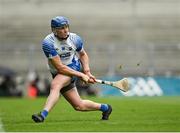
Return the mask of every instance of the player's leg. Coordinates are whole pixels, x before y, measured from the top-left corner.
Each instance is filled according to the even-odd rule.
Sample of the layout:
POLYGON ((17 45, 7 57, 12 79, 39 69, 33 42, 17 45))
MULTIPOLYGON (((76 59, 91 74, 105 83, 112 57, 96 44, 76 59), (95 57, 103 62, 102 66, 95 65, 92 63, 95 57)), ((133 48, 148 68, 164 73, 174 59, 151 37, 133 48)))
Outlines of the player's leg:
POLYGON ((111 115, 112 110, 111 106, 107 104, 102 104, 94 102, 89 100, 85 100, 81 99, 77 91, 76 87, 73 88, 69 90, 64 93, 63 94, 63 95, 69 103, 73 106, 75 110, 80 111, 92 111, 99 110, 103 112, 102 115, 102 119, 104 120, 108 120, 110 113, 111 115))
POLYGON ((63 95, 68 102, 72 105, 75 110, 82 111, 95 110, 99 110, 101 105, 101 104, 93 102, 94 101, 86 100, 82 100, 79 95, 76 88, 75 87, 71 89, 64 93, 63 95))
POLYGON ((59 98, 60 93, 59 93, 61 89, 65 86, 66 86, 70 83, 71 79, 69 76, 65 76, 65 75, 58 74, 53 80, 51 84, 50 93, 45 104, 44 109, 45 110, 47 110, 49 112, 54 106, 57 102, 59 98))
POLYGON ((32 115, 32 119, 36 122, 43 122, 44 120, 47 116, 49 111, 54 107, 58 100, 60 95, 60 91, 62 87, 63 89, 63 87, 68 85, 70 83, 71 79, 71 77, 59 74, 58 75, 57 74, 53 80, 52 80, 51 84, 50 93, 45 104, 43 111, 40 112, 42 113, 32 115))

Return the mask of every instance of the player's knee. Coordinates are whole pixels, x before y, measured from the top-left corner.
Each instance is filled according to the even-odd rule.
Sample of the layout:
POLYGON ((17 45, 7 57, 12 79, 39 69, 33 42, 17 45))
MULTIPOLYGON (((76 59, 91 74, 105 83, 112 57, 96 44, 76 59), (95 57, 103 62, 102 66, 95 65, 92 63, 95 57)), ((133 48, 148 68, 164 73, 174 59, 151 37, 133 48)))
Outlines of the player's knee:
POLYGON ((51 90, 57 90, 58 88, 58 90, 62 87, 60 85, 55 82, 52 82, 51 85, 51 90))

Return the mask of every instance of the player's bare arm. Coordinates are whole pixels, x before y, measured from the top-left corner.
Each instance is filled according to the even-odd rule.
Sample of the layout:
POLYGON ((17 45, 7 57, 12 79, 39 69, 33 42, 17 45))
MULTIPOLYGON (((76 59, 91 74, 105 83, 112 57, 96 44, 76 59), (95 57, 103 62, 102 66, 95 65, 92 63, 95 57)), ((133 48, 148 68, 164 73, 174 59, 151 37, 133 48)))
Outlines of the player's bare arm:
POLYGON ((88 76, 80 72, 74 70, 67 66, 62 63, 60 57, 58 56, 56 56, 51 59, 50 60, 50 61, 60 74, 62 74, 70 76, 76 76, 81 78, 86 82, 88 82, 89 78, 88 76))
POLYGON ((95 83, 96 81, 96 80, 95 76, 92 75, 90 71, 89 62, 89 58, 85 50, 83 49, 79 52, 79 56, 81 63, 82 64, 84 73, 89 76, 90 80, 88 81, 91 83, 95 83))

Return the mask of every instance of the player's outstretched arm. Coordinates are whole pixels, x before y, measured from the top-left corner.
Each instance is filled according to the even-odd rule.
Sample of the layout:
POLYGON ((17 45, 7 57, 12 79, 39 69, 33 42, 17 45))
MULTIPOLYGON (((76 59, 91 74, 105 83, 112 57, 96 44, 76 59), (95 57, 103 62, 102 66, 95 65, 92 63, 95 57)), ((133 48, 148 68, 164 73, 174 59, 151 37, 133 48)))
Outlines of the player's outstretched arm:
POLYGON ((92 75, 90 71, 89 62, 89 58, 87 54, 83 48, 79 53, 80 61, 81 61, 84 73, 89 76, 90 80, 89 79, 90 83, 95 83, 96 81, 96 80, 95 76, 92 75))
POLYGON ((56 56, 52 58, 51 57, 50 61, 60 74, 62 74, 70 76, 76 76, 81 78, 86 82, 88 82, 89 78, 88 76, 83 73, 76 71, 63 64, 59 56, 56 56))

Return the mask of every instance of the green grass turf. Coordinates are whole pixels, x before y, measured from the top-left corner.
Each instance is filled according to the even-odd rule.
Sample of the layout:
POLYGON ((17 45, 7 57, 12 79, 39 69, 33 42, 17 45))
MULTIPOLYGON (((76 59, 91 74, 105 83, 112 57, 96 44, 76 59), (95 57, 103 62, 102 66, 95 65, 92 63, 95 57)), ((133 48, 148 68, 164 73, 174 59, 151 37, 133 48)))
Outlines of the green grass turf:
POLYGON ((106 97, 100 98, 91 97, 87 98, 101 103, 108 103, 112 105, 113 109, 113 113, 108 121, 104 121, 100 120, 101 115, 101 111, 85 112, 77 112, 66 102, 64 98, 61 99, 49 115, 44 123, 39 124, 35 123, 30 119, 32 114, 41 110, 46 99, 44 98, 40 98, 32 100, 28 99, 8 98, 0 98, 0 114, 1 120, 3 124, 4 130, 9 132, 16 131, 64 131, 105 131, 154 131, 180 131, 180 97, 106 97))

